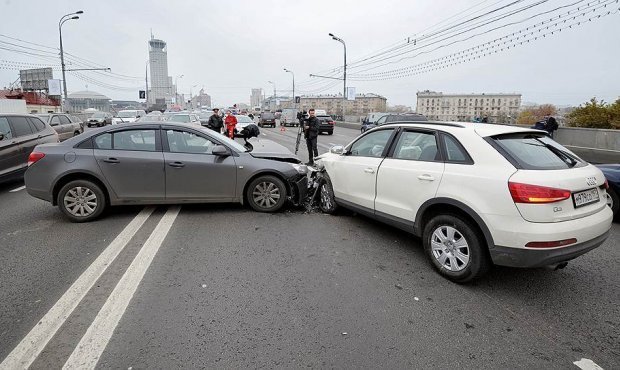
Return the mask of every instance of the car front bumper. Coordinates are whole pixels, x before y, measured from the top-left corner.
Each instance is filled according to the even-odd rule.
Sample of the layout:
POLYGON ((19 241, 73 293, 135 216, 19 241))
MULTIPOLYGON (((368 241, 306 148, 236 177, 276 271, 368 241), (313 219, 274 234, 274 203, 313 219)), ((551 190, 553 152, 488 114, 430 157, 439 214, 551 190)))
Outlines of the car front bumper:
POLYGON ((290 199, 293 204, 297 206, 303 203, 306 198, 308 190, 308 177, 305 175, 300 175, 293 178, 289 179, 288 183, 291 190, 291 195, 290 199))

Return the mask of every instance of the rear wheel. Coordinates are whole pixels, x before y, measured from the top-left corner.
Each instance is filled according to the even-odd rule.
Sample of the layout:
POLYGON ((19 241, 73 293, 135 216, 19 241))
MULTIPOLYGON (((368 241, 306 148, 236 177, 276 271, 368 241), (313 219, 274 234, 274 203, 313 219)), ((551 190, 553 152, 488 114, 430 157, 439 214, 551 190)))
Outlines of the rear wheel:
POLYGON ((80 131, 75 131, 73 135, 74 136, 76 136, 80 134, 80 131))
POLYGON ((287 190, 283 181, 274 176, 268 175, 264 176, 260 176, 252 181, 247 188, 246 196, 249 204, 255 211, 262 212, 275 212, 284 206, 287 198, 287 190))
POLYGON ((463 283, 484 275, 491 265, 482 236, 478 232, 470 223, 455 215, 448 214, 434 216, 426 225, 423 234, 423 245, 428 257, 435 268, 441 275, 454 282, 463 283))
POLYGON ((329 135, 333 135, 333 131, 329 131, 328 134, 329 135))
POLYGON ((76 180, 68 183, 61 188, 58 194, 57 201, 58 206, 65 216, 74 222, 87 222, 96 219, 104 210, 106 206, 106 200, 105 195, 100 187, 96 184, 87 180, 76 180))
POLYGON ((607 189, 607 203, 610 208, 611 208, 614 215, 614 218, 618 219, 620 217, 618 212, 620 208, 620 198, 618 194, 611 188, 607 189))

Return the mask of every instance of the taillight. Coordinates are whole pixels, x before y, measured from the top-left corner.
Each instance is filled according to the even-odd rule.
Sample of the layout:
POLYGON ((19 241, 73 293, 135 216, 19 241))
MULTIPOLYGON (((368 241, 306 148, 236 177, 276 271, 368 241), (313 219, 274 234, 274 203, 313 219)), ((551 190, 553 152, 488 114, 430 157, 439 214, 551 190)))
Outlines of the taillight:
POLYGON ((574 238, 570 239, 561 240, 557 241, 535 242, 530 242, 526 244, 527 249, 528 248, 537 248, 541 249, 548 248, 553 248, 560 247, 576 243, 578 239, 574 238))
POLYGON ((328 124, 333 125, 335 124, 335 121, 328 121, 328 124))
POLYGON ((41 159, 45 157, 45 154, 43 153, 37 152, 33 152, 29 155, 28 162, 28 166, 30 166, 32 165, 41 159))
POLYGON ((542 186, 518 183, 513 182, 509 182, 509 188, 512 198, 515 203, 529 203, 540 204, 558 202, 570 198, 571 194, 569 190, 546 187, 542 186))
POLYGON ((609 184, 607 179, 606 180, 605 178, 604 187, 607 191, 609 188, 609 184))

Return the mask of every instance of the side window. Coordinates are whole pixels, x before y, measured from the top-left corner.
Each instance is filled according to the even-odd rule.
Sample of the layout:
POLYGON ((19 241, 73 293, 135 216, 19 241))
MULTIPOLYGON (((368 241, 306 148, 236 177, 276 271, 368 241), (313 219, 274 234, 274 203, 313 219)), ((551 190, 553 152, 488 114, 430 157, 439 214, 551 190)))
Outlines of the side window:
POLYGON ((193 133, 184 131, 174 130, 166 130, 166 135, 168 142, 170 152, 177 153, 209 154, 211 154, 213 148, 216 144, 208 139, 193 133))
POLYGON ((63 125, 68 124, 72 123, 71 122, 67 116, 59 116, 60 120, 60 123, 63 125))
POLYGON ((116 150, 147 151, 156 151, 155 130, 127 130, 113 133, 113 148, 116 150))
POLYGON ((461 144, 452 137, 447 135, 442 135, 443 143, 444 141, 446 151, 447 161, 459 163, 471 163, 472 161, 461 144))
POLYGON ((378 119, 376 123, 377 125, 381 125, 381 124, 385 123, 385 122, 387 118, 387 116, 382 116, 382 117, 378 119))
POLYGON ((404 131, 401 135, 395 148, 393 158, 397 159, 426 161, 434 161, 439 159, 439 155, 436 138, 433 133, 424 132, 404 131))
POLYGON ((29 120, 36 130, 36 132, 39 132, 45 129, 46 126, 45 125, 39 118, 29 117, 29 120))
POLYGON ((372 132, 362 137, 352 144, 348 154, 352 156, 373 157, 382 157, 382 155, 389 142, 389 140, 394 130, 390 129, 388 130, 383 130, 372 132))
POLYGON ((60 120, 59 116, 53 116, 51 119, 50 124, 51 126, 55 126, 60 125, 60 120))
POLYGON ((26 117, 13 116, 9 118, 12 129, 13 137, 27 136, 33 134, 31 127, 26 117))
POLYGON ((0 117, 0 131, 4 136, 3 140, 8 140, 12 138, 13 138, 13 134, 7 118, 5 117, 0 117))
POLYGON ((104 133, 106 134, 99 135, 94 138, 94 142, 96 150, 97 149, 112 149, 112 134, 108 133, 104 133))

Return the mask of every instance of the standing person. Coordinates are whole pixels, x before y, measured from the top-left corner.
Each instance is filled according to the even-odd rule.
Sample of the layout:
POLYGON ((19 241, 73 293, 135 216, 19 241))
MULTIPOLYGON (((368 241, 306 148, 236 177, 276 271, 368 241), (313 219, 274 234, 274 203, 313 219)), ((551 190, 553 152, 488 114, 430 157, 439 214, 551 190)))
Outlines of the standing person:
POLYGON ((220 133, 223 126, 223 121, 220 115, 219 114, 219 109, 214 107, 213 112, 213 113, 210 117, 207 124, 208 128, 217 132, 220 133))
POLYGON ((546 120, 544 129, 548 132, 551 138, 553 138, 554 134, 554 133, 558 128, 558 124, 555 118, 551 116, 548 116, 546 120))
POLYGON ((225 125, 226 125, 227 135, 229 138, 234 139, 234 132, 237 122, 237 121, 236 117, 232 114, 230 110, 228 110, 227 113, 226 117, 224 121, 225 125))
POLYGON ((318 156, 318 152, 317 143, 320 123, 317 117, 315 115, 315 111, 313 107, 307 111, 309 116, 304 122, 304 130, 308 152, 309 160, 306 165, 314 165, 314 157, 318 156))

